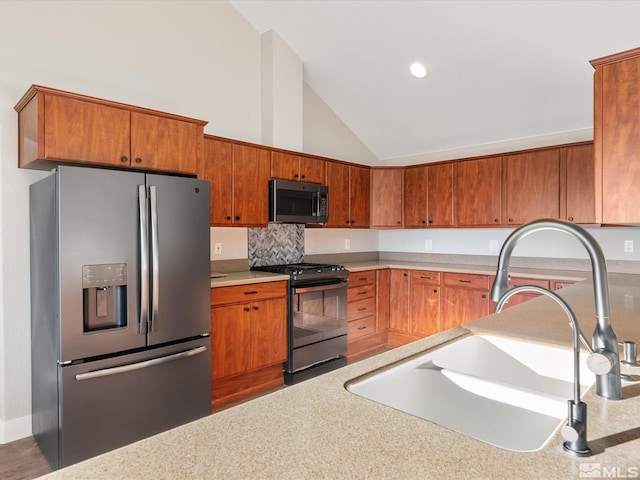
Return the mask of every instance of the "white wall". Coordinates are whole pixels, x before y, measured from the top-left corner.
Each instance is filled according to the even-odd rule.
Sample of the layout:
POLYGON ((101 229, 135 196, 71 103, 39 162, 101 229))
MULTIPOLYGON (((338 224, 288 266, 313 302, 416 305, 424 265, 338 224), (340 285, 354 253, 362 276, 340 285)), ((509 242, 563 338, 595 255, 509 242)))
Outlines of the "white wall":
POLYGON ((17 115, 13 107, 31 84, 38 84, 202 119, 211 122, 204 129, 208 133, 259 143, 261 136, 260 97, 260 35, 225 1, 105 2, 104 1, 0 1, 0 226, 1 230, 0 321, 0 444, 30 434, 30 343, 28 185, 46 173, 17 169, 17 115))

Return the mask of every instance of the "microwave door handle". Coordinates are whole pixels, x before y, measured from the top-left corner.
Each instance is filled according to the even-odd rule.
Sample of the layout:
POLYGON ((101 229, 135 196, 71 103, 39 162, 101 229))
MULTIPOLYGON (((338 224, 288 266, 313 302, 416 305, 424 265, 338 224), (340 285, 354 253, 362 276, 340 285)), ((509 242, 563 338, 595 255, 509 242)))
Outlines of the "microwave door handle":
POLYGON ((320 215, 320 198, 321 196, 319 192, 314 192, 313 197, 313 209, 312 214, 315 218, 316 217, 320 215))
POLYGON ((149 186, 150 200, 151 224, 151 256, 152 276, 151 293, 152 297, 150 325, 150 332, 157 332, 157 324, 159 301, 159 251, 158 228, 157 195, 156 186, 149 186))
POLYGON ((149 273, 148 269, 149 261, 148 223, 147 210, 147 197, 145 185, 138 185, 138 197, 140 232, 139 238, 140 242, 140 310, 138 328, 138 334, 142 335, 146 335, 147 331, 149 291, 149 273))

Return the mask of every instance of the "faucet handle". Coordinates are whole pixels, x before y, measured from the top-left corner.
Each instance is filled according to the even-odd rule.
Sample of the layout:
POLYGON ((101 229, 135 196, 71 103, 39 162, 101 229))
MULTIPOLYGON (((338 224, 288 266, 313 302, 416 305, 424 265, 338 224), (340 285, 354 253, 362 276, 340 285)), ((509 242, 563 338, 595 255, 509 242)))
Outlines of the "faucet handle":
POLYGON ((633 366, 640 366, 637 360, 637 346, 636 342, 630 341, 625 341, 618 344, 623 346, 623 358, 622 363, 633 366))
POLYGON ((601 349, 599 349, 591 353, 587 358, 587 365, 590 370, 597 375, 603 375, 610 372, 616 364, 616 357, 614 353, 601 349))

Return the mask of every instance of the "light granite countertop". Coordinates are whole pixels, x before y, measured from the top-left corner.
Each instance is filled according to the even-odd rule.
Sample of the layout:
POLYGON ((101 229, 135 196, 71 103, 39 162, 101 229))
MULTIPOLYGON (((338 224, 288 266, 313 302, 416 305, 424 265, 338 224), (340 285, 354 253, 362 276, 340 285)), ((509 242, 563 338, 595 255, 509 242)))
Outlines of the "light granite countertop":
MULTIPOLYGON (((623 384, 623 401, 609 401, 596 396, 593 386, 583 399, 588 405, 588 442, 595 455, 580 459, 563 453, 559 431, 540 451, 525 453, 507 451, 349 393, 343 388, 346 381, 472 332, 485 332, 571 347, 571 332, 566 316, 556 304, 547 298, 539 298, 505 311, 380 354, 293 386, 287 387, 188 424, 47 475, 48 479, 316 479, 388 479, 466 478, 471 479, 577 479, 589 472, 631 478, 640 474, 640 384, 623 384)), ((616 274, 609 276, 613 324, 619 340, 640 341, 640 276, 616 274)), ((588 337, 595 326, 592 283, 588 280, 563 289, 561 294, 572 306, 588 337)), ((623 373, 640 374, 640 367, 623 367, 623 373)))

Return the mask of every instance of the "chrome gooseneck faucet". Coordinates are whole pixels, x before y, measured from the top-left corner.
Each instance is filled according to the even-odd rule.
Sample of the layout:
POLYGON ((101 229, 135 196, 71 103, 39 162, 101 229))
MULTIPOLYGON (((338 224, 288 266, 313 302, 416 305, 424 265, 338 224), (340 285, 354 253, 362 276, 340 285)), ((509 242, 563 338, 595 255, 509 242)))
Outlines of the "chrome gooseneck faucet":
POLYGON ((509 289, 509 261, 514 248, 523 238, 533 233, 546 230, 560 231, 568 234, 580 241, 587 251, 591 260, 597 324, 592 337, 592 348, 596 355, 590 357, 589 367, 596 373, 596 394, 604 398, 614 400, 622 400, 622 395, 618 341, 611 324, 609 294, 606 265, 603 253, 597 242, 586 230, 572 223, 553 219, 542 219, 524 225, 513 231, 503 244, 499 257, 496 275, 491 292, 491 299, 497 303, 509 289))

